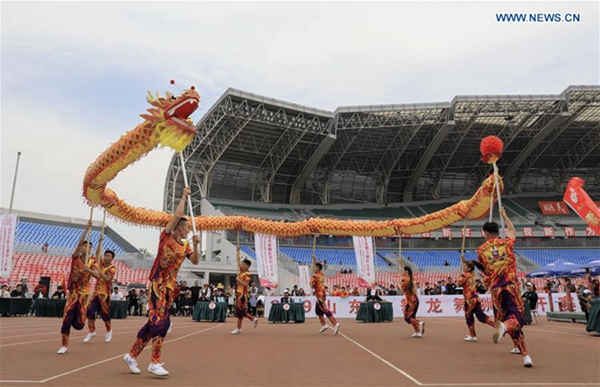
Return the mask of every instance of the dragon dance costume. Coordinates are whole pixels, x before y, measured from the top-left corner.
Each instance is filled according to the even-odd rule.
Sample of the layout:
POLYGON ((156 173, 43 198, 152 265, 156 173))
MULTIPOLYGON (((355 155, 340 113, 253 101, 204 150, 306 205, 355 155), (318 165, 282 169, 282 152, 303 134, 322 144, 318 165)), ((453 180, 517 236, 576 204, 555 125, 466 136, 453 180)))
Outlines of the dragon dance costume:
POLYGON ((137 339, 128 354, 135 359, 139 355, 146 345, 152 338, 152 346, 151 363, 159 364, 164 339, 170 326, 169 308, 174 297, 178 272, 184 260, 192 255, 192 251, 188 243, 180 243, 170 234, 163 230, 160 236, 158 252, 149 276, 150 286, 148 300, 148 321, 140 330, 137 335, 137 339))
MULTIPOLYGON (((77 330, 81 330, 85 327, 86 311, 90 294, 90 286, 89 284, 91 273, 84 271, 85 263, 84 258, 78 255, 72 255, 71 271, 69 275, 67 288, 68 294, 66 303, 63 314, 63 320, 61 328, 62 343, 62 347, 68 347, 69 338, 71 327, 77 330)), ((90 257, 89 262, 90 266, 95 264, 95 257, 90 257)))
POLYGON ((486 270, 487 281, 491 288, 492 300, 496 315, 496 320, 503 323, 516 348, 518 348, 523 356, 527 356, 528 354, 524 339, 523 333, 521 329, 525 322, 524 317, 524 303, 520 295, 520 289, 518 284, 516 259, 513 251, 515 240, 511 238, 504 239, 493 237, 488 240, 477 249, 478 259, 484 266, 486 270))
POLYGON ((93 263, 92 268, 97 270, 101 273, 110 277, 109 280, 105 280, 101 275, 98 279, 94 296, 90 302, 87 311, 87 317, 89 330, 90 334, 95 332, 95 322, 96 314, 100 313, 103 321, 104 321, 107 332, 111 332, 110 298, 112 281, 116 273, 116 267, 112 264, 106 267, 93 263))
POLYGON ((493 327, 495 323, 484 312, 481 306, 476 288, 475 275, 473 272, 466 272, 461 275, 458 280, 458 284, 463 287, 464 303, 464 308, 466 321, 469 331, 470 336, 474 338, 476 337, 475 324, 475 315, 481 323, 489 325, 493 327))

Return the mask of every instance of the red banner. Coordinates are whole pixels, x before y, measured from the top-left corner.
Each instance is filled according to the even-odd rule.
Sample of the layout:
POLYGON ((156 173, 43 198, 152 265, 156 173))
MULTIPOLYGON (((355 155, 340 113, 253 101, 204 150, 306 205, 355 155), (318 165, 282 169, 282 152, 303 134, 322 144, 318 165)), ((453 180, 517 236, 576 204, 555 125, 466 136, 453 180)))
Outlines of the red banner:
POLYGON ((573 227, 564 227, 565 238, 566 237, 574 237, 575 235, 575 228, 573 227))
POLYGON ((554 228, 552 227, 544 227, 543 229, 543 233, 545 237, 554 237, 554 228))
POLYGON ((464 236, 470 238, 472 237, 472 229, 470 228, 465 228, 461 229, 461 236, 464 236))
POLYGON ((587 228, 586 226, 586 236, 590 237, 591 236, 597 236, 596 232, 592 228, 588 226, 587 228))
POLYGON ((594 230, 596 234, 600 234, 600 210, 595 203, 583 189, 584 181, 577 177, 575 177, 570 179, 568 186, 563 199, 571 208, 574 211, 594 230))
POLYGON ((569 215, 570 213, 567 206, 564 202, 538 202, 540 208, 543 214, 548 215, 569 215))
POLYGON ((431 237, 431 233, 429 232, 424 232, 426 233, 421 233, 421 237, 424 238, 429 238, 431 237))
POLYGON ((445 238, 451 239, 452 237, 452 232, 451 228, 443 228, 442 231, 442 237, 445 238))
POLYGON ((532 237, 534 236, 533 232, 533 228, 529 227, 524 227, 523 230, 523 237, 532 237))
POLYGON ((411 234, 402 234, 402 238, 410 238, 411 236, 411 234))

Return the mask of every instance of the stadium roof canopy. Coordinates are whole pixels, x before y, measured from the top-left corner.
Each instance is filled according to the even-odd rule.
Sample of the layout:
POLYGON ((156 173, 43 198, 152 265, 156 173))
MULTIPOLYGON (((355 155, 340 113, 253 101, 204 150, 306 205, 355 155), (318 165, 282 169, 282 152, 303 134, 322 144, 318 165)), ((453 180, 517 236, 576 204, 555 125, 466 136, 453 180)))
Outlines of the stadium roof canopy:
MULTIPOLYGON (((333 112, 316 109, 229 88, 202 118, 197 126, 198 134, 184 153, 192 190, 208 198, 299 204, 368 203, 388 203, 470 196, 490 171, 490 167, 480 161, 479 142, 486 135, 496 135, 504 141, 505 151, 498 164, 509 194, 563 192, 569 178, 576 175, 585 179, 588 192, 600 192, 600 86, 570 86, 557 95, 457 96, 450 102, 434 103, 340 107, 333 112)), ((164 209, 170 211, 184 186, 178 158, 173 157, 165 185, 164 209)), ((194 206, 199 205, 200 195, 194 195, 194 206)))

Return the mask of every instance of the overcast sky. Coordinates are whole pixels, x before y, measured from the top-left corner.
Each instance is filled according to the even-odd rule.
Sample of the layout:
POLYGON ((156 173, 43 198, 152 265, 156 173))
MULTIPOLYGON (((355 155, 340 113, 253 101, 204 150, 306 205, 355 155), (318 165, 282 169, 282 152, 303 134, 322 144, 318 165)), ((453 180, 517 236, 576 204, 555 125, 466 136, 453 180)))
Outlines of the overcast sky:
MULTIPOLYGON (((82 178, 88 165, 123 133, 141 122, 139 115, 148 107, 145 101, 146 90, 160 91, 174 90, 167 82, 174 77, 183 88, 193 84, 202 95, 201 109, 193 116, 196 123, 228 86, 329 111, 347 105, 449 101, 456 95, 491 94, 560 94, 568 85, 599 84, 599 6, 597 2, 515 2, 279 3, 61 3, 3 2, 1 17, 1 206, 8 208, 17 151, 22 153, 14 208, 23 210, 85 218, 89 215, 81 195, 82 178), (497 23, 494 15, 498 12, 549 13, 580 13, 581 23, 497 23)), ((158 149, 126 171, 109 186, 131 204, 161 210, 167 167, 173 151, 158 149)), ((125 226, 109 220, 109 224, 137 247, 146 247, 155 253, 158 231, 125 226)))

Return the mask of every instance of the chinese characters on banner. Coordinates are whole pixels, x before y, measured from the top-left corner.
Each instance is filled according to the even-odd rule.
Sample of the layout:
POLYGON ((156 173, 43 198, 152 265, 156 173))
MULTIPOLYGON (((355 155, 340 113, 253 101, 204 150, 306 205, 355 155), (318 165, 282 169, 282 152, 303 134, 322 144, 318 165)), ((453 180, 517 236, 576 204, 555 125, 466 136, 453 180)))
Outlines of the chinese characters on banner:
POLYGON ((431 237, 431 233, 429 232, 423 232, 425 233, 421 233, 421 237, 424 238, 429 238, 431 237))
POLYGON ((596 234, 600 234, 600 210, 595 203, 583 189, 584 181, 574 176, 569 182, 562 201, 566 202, 588 225, 588 226, 594 230, 596 234))
POLYGON ((593 236, 597 236, 596 232, 592 228, 588 226, 587 228, 586 226, 586 236, 588 237, 593 236))
POLYGON ((533 228, 529 227, 524 227, 523 230, 523 237, 532 237, 534 236, 533 232, 533 228))
POLYGON ((278 288, 278 266, 276 236, 274 235, 255 233, 255 247, 259 278, 261 286, 263 287, 278 288))
POLYGON ((12 269, 12 259, 15 241, 15 235, 18 215, 14 214, 2 214, 0 218, 0 278, 8 278, 12 269))
POLYGON ((472 229, 470 228, 465 228, 461 229, 461 236, 462 236, 470 238, 472 237, 472 229))
POLYGON ((552 227, 544 227, 543 230, 543 235, 546 237, 554 237, 554 228, 552 227))
POLYGON ((537 202, 543 214, 548 215, 569 215, 570 213, 567 206, 564 202, 537 202))
POLYGON ((361 236, 353 236, 353 242, 357 263, 357 277, 359 286, 365 288, 369 288, 375 285, 374 249, 373 246, 373 238, 369 236, 365 237, 361 236))
POLYGON ((575 228, 573 227, 564 227, 565 238, 566 237, 574 237, 575 235, 575 228))
MULTIPOLYGON (((417 317, 460 317, 464 318, 464 297, 461 295, 437 295, 435 296, 419 296, 420 306, 417 312, 417 317)), ((336 297, 327 297, 327 304, 330 310, 335 314, 336 318, 356 318, 360 307, 360 303, 364 302, 364 297, 350 297, 346 298, 336 297)), ((405 300, 404 296, 382 296, 383 299, 392 303, 394 317, 402 317, 405 300)), ((315 308, 316 297, 308 297, 298 298, 298 301, 303 303, 304 308, 307 318, 316 317, 315 308)), ((544 293, 538 293, 539 298, 536 308, 540 316, 544 316, 550 309, 548 294, 544 293)), ((488 316, 493 317, 493 306, 491 295, 485 294, 479 296, 482 308, 488 316)), ((566 306, 566 295, 563 293, 553 293, 554 311, 565 310, 566 306)), ((281 298, 273 296, 274 297, 266 297, 265 308, 265 315, 269 314, 272 303, 278 303, 281 298)), ((575 308, 577 313, 582 311, 575 294, 571 295, 572 304, 575 308)))
POLYGON ((452 239, 452 232, 451 228, 442 228, 442 236, 443 238, 452 239))

